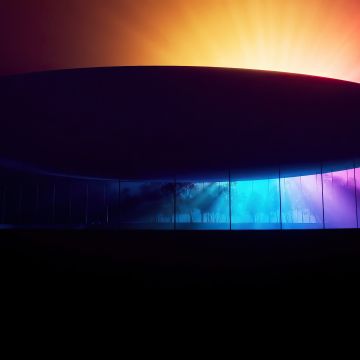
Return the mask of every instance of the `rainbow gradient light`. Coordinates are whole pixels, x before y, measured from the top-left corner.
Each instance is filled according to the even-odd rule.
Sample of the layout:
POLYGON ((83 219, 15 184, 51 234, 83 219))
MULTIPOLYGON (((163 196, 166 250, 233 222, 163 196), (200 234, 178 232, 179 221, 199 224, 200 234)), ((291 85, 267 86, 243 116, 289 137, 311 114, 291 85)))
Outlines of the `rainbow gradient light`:
POLYGON ((231 230, 280 229, 331 229, 358 228, 360 215, 360 167, 348 167, 348 163, 335 166, 324 166, 316 172, 312 169, 308 169, 294 175, 288 173, 261 177, 247 174, 245 178, 240 175, 223 176, 221 180, 159 180, 153 181, 106 179, 76 178, 43 174, 35 182, 33 177, 21 179, 21 183, 3 180, 0 184, 0 226, 76 226, 85 227, 95 225, 105 227, 109 226, 126 229, 150 229, 231 230))
POLYGON ((230 180, 230 190, 227 182, 201 183, 189 183, 177 196, 180 203, 182 198, 188 200, 184 206, 177 206, 177 221, 179 229, 229 229, 235 230, 266 229, 315 229, 358 228, 360 205, 360 168, 350 168, 344 170, 320 172, 319 173, 296 176, 284 176, 260 179, 230 180), (203 207, 207 209, 207 217, 201 217, 203 207), (229 209, 231 205, 231 217, 229 225, 229 209))

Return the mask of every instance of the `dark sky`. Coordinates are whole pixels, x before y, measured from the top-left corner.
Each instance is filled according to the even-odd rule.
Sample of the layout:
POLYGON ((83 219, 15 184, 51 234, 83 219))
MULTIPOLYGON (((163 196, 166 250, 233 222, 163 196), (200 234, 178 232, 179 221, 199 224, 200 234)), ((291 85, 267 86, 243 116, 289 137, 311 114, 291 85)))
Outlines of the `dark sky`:
POLYGON ((134 1, 84 0, 0 0, 0 74, 4 74, 61 68, 91 66, 125 64, 132 64, 137 61, 137 54, 131 46, 127 32, 121 30, 134 9, 134 1), (118 16, 118 21, 113 18, 118 16))

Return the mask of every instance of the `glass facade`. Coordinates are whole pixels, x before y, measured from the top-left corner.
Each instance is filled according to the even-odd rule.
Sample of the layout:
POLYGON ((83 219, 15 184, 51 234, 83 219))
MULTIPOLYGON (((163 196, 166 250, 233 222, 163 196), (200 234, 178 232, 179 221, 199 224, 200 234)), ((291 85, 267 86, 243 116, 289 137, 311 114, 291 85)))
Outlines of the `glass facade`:
POLYGON ((338 167, 328 166, 324 168, 323 178, 324 208, 324 220, 326 228, 353 228, 357 227, 356 191, 355 190, 355 175, 354 168, 350 168, 339 171, 338 167))
MULTIPOLYGON (((360 218, 360 167, 356 167, 354 170, 355 176, 355 180, 356 184, 355 188, 356 192, 356 196, 357 212, 357 225, 358 229, 360 226, 360 222, 359 224, 360 218)), ((356 164, 356 166, 360 166, 360 162, 359 164, 356 164)))
POLYGON ((174 183, 170 182, 142 181, 127 181, 125 182, 120 182, 120 191, 119 224, 121 228, 138 229, 172 229, 174 222, 174 183))
POLYGON ((230 228, 229 193, 229 183, 224 181, 201 182, 187 181, 176 182, 176 228, 181 229, 189 229, 196 230, 204 229, 209 230, 213 229, 218 230, 225 230, 230 228))
POLYGON ((360 215, 360 162, 328 164, 314 168, 294 171, 286 170, 269 172, 261 176, 242 176, 231 173, 215 179, 192 179, 128 181, 116 179, 93 179, 74 177, 18 174, 0 170, 0 227, 53 227, 110 227, 124 229, 185 229, 194 230, 313 229, 358 228, 360 215))
POLYGON ((267 179, 245 180, 235 181, 231 181, 231 221, 232 229, 278 229, 281 227, 280 216, 279 178, 269 178, 267 179))
POLYGON ((282 173, 280 178, 281 198, 281 213, 282 229, 320 229, 324 227, 323 216, 323 191, 322 184, 321 169, 318 169, 318 172, 314 174, 310 174, 294 176, 294 175, 289 176, 285 173, 282 173))

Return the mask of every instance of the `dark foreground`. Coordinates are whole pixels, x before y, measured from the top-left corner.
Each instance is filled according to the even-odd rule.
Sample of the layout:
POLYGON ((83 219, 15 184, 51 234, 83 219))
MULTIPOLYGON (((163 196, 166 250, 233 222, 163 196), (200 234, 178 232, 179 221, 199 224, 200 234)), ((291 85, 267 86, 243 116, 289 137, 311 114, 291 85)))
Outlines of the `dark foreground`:
POLYGON ((41 283, 45 285, 64 283, 110 284, 116 290, 120 291, 131 288, 144 288, 161 287, 170 288, 195 287, 285 288, 303 289, 344 288, 355 289, 360 280, 360 230, 281 231, 215 231, 205 232, 177 231, 141 231, 69 230, 1 230, 0 235, 0 264, 2 284, 23 284, 41 283))

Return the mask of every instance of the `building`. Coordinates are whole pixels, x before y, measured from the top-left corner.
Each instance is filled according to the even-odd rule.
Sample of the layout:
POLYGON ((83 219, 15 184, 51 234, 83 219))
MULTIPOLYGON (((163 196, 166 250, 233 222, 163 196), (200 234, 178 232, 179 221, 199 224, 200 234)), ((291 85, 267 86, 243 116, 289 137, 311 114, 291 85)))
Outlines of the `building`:
POLYGON ((125 67, 67 70, 11 76, 0 79, 1 110, 0 154, 1 158, 0 196, 0 222, 2 227, 109 227, 129 229, 266 229, 355 228, 359 226, 360 200, 360 149, 358 145, 360 85, 339 80, 261 71, 187 67, 125 67))

